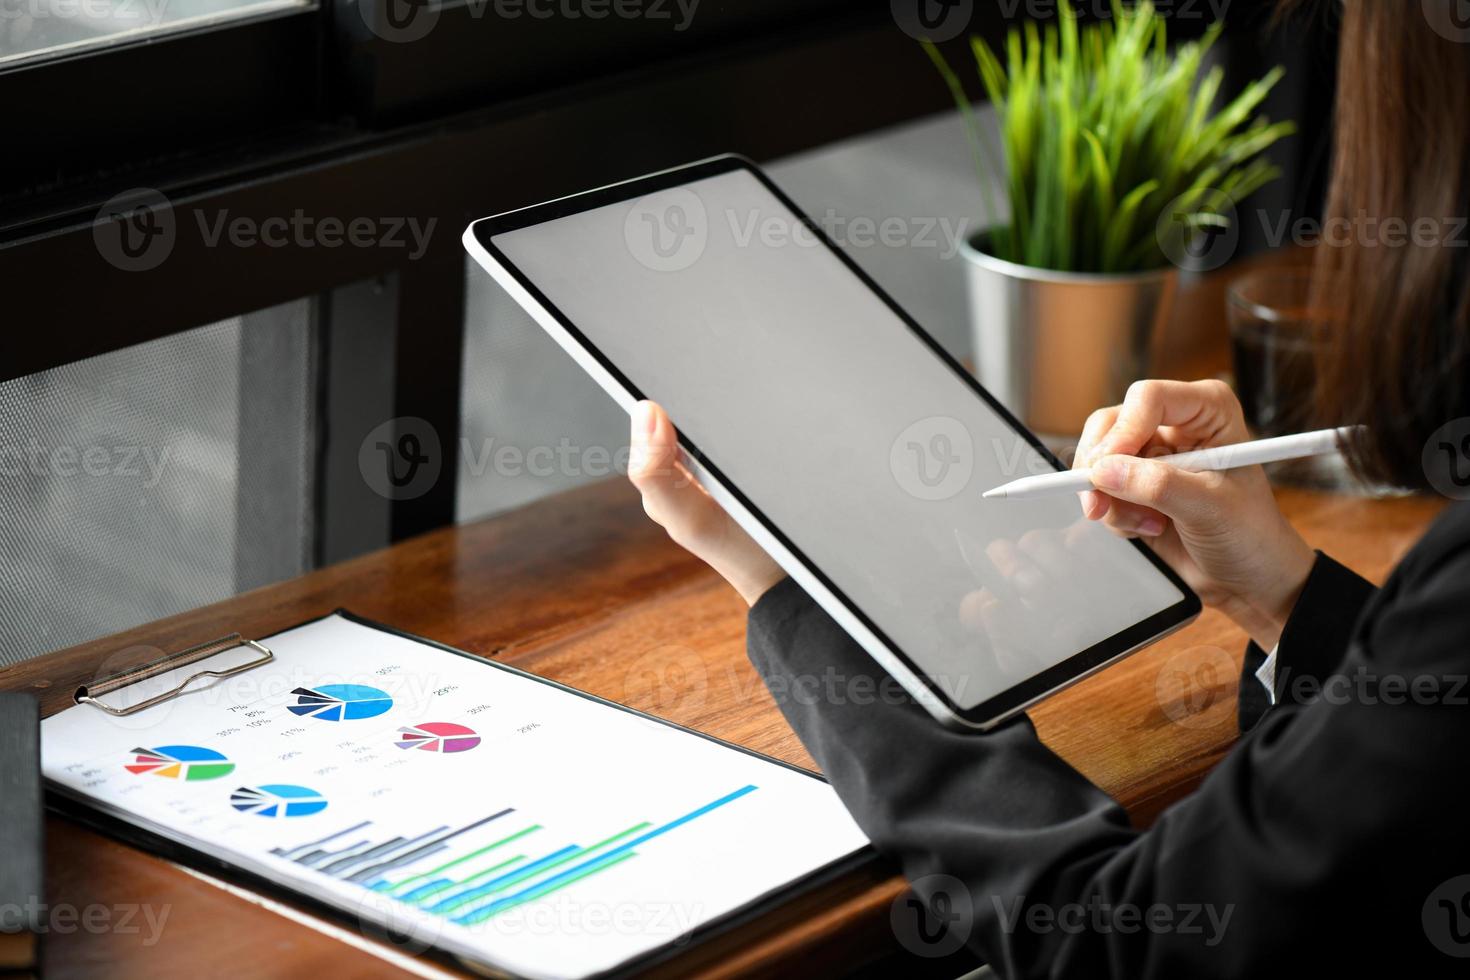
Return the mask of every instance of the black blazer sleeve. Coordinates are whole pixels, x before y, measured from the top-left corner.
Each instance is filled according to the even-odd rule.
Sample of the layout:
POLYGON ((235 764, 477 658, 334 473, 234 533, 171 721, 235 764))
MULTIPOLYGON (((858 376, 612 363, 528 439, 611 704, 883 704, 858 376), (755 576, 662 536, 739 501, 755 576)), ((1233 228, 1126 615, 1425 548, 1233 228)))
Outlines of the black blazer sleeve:
MULTIPOLYGON (((1278 644, 1274 690, 1276 703, 1302 703, 1292 692, 1305 693, 1317 689, 1346 657, 1356 621, 1376 591, 1370 582, 1320 552, 1278 644)), ((1238 713, 1241 732, 1251 729, 1272 705, 1264 686, 1255 675, 1269 654, 1252 641, 1248 644, 1243 661, 1238 713)))
POLYGON ((1357 976, 1379 964, 1393 975, 1435 975, 1464 965, 1443 955, 1429 942, 1421 912, 1434 887, 1470 867, 1470 847, 1456 807, 1470 728, 1463 678, 1470 660, 1470 519, 1459 518, 1436 527, 1359 619, 1350 649, 1316 694, 1275 708, 1215 769, 1192 796, 1168 809, 1146 833, 1134 830, 1119 805, 1043 746, 1025 718, 980 736, 947 731, 893 687, 839 627, 790 580, 773 588, 750 613, 749 652, 786 716, 878 849, 896 858, 921 897, 951 911, 951 926, 1004 977, 1232 977, 1280 975, 1293 955, 1357 976), (1420 684, 1420 694, 1406 698, 1405 680, 1420 684))

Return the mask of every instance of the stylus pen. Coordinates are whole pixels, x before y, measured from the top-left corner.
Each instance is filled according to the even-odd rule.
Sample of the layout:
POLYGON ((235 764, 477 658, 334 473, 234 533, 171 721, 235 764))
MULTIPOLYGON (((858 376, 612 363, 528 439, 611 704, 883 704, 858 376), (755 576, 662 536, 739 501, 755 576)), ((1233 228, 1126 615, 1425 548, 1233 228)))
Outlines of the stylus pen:
MULTIPOLYGON (((1162 456, 1157 460, 1188 471, 1215 471, 1328 454, 1338 451, 1340 445, 1353 434, 1355 427, 1344 427, 1276 437, 1162 456)), ((1093 488, 1090 469, 1077 469, 1022 478, 984 492, 982 497, 992 499, 1029 499, 1073 493, 1093 488)))

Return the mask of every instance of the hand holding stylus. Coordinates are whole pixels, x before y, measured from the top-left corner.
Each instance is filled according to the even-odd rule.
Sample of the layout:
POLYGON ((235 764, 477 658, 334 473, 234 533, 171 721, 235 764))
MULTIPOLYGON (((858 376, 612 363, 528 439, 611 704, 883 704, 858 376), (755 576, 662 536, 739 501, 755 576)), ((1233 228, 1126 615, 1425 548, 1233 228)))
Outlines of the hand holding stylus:
MULTIPOLYGON (((1354 431, 1351 426, 1282 436, 1185 451, 1151 458, 1175 467, 1192 471, 1217 471, 1331 454, 1337 452, 1354 431)), ((1075 469, 1021 478, 984 492, 984 499, 1033 499, 1050 496, 1058 496, 1094 488, 1090 469, 1075 469)))
POLYGON ((1274 646, 1315 560, 1313 551, 1280 513, 1262 468, 1255 466, 1219 471, 1190 471, 1150 457, 1187 450, 1245 442, 1250 438, 1239 402, 1228 385, 1218 381, 1185 382, 1149 380, 1131 386, 1122 405, 1101 409, 1088 418, 1074 462, 1074 469, 1090 468, 1093 489, 1080 493, 1083 516, 1102 522, 1120 536, 1144 538, 1207 603, 1221 608, 1267 650, 1274 646))
MULTIPOLYGON (((1181 450, 1238 443, 1250 438, 1240 406, 1229 386, 1219 382, 1144 381, 1132 386, 1123 404, 1094 412, 1084 431, 1074 467, 1091 467, 1094 489, 1081 493, 1083 515, 1124 537, 1142 537, 1210 604, 1221 608, 1267 650, 1274 646, 1315 560, 1314 553, 1281 514, 1260 466, 1220 471, 1191 472, 1147 457, 1181 450)), ((679 463, 676 431, 660 406, 645 402, 635 407, 629 477, 642 494, 645 510, 676 542, 715 568, 751 605, 785 574, 679 463)), ((974 506, 998 506, 976 500, 974 506)))

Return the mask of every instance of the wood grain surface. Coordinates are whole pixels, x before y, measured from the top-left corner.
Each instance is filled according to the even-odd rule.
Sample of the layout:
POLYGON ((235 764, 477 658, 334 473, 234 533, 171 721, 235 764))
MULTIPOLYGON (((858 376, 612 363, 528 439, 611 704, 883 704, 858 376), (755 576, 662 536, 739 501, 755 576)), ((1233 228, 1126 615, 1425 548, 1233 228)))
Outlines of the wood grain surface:
MULTIPOLYGON (((553 498, 503 517, 431 533, 387 550, 107 638, 35 659, 0 673, 0 688, 36 692, 46 714, 68 707, 77 685, 230 631, 261 637, 340 607, 483 656, 494 658, 807 767, 813 766, 744 656, 745 606, 734 592, 647 521, 631 488, 616 479, 553 498)), ((53 816, 48 827, 48 901, 80 907, 138 905, 169 909, 160 942, 145 946, 150 931, 75 931, 48 937, 47 959, 54 976, 166 974, 272 976, 286 963, 294 975, 326 967, 349 976, 400 973, 401 969, 219 888, 160 859, 53 816)), ((1046 743, 1147 822, 1195 786, 1233 743, 1236 672, 1245 637, 1220 615, 1209 611, 1188 628, 1042 704, 1031 713, 1046 743)), ((877 868, 833 884, 730 936, 694 948, 655 972, 665 975, 787 975, 868 963, 893 947, 887 910, 904 889, 901 880, 877 868)), ((1378 501, 1283 489, 1280 504, 1311 542, 1372 578, 1381 578, 1421 533, 1440 503, 1419 497, 1378 501)))

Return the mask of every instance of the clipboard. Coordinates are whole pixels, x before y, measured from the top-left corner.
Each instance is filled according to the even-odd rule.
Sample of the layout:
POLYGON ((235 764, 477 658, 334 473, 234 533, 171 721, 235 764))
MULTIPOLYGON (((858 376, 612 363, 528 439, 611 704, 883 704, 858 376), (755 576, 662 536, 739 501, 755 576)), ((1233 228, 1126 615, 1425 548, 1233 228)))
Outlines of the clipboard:
MULTIPOLYGON (((200 680, 238 677, 277 661, 273 639, 249 640, 235 633, 161 658, 77 690, 75 711, 97 712, 99 718, 126 718, 208 688, 200 680), (231 650, 248 659, 220 670, 194 670, 164 691, 130 703, 114 704, 101 701, 134 685, 195 666, 231 650)), ((246 864, 154 831, 108 806, 100 806, 48 774, 48 802, 56 811, 186 865, 237 882, 294 908, 352 925, 401 949, 407 937, 388 926, 375 932, 368 922, 336 902, 302 890, 246 864)), ((630 976, 769 913, 790 900, 859 869, 876 859, 871 847, 864 842, 847 853, 795 874, 775 887, 701 922, 687 933, 608 968, 583 975, 598 978, 630 976)), ((335 618, 354 625, 470 661, 476 666, 582 701, 757 761, 776 770, 825 787, 825 780, 818 775, 745 748, 524 671, 339 610, 276 634, 277 639, 335 618)), ((444 963, 492 976, 537 976, 536 972, 513 969, 492 957, 469 956, 447 944, 429 943, 414 952, 444 963)))
POLYGON ((89 704, 115 717, 128 717, 186 693, 197 680, 208 678, 216 680, 231 677, 274 661, 274 653, 257 641, 243 638, 238 632, 171 654, 79 687, 74 695, 75 704, 89 704), (243 646, 260 654, 254 659, 219 670, 202 670, 189 675, 171 688, 130 705, 120 706, 109 705, 100 699, 106 695, 243 646))

